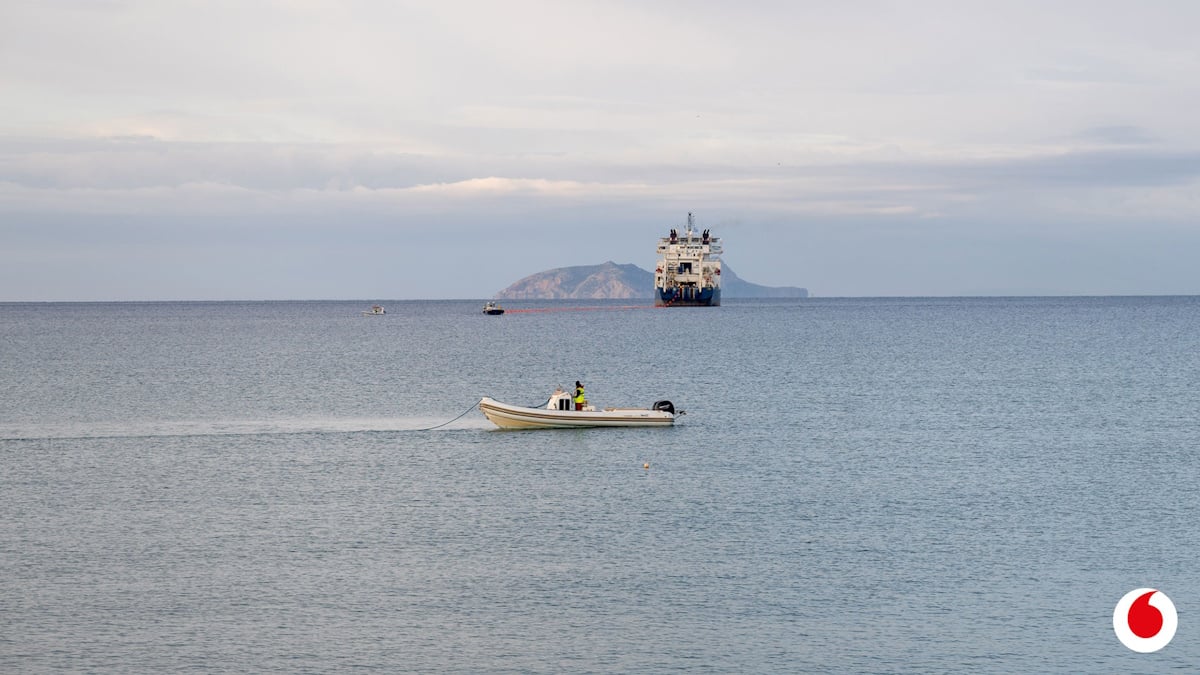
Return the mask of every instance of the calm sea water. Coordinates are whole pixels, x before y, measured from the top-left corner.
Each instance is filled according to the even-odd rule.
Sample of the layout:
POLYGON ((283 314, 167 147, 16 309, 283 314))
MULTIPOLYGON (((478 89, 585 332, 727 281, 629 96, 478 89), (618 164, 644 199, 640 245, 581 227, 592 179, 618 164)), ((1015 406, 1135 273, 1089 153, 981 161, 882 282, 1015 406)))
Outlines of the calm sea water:
POLYGON ((0 672, 327 672, 353 669, 425 672, 1193 672, 1200 668, 1200 298, 1168 298, 868 299, 737 302, 713 309, 608 309, 482 316, 479 302, 387 302, 386 317, 362 317, 369 302, 0 304, 0 672), (532 406, 578 378, 596 405, 646 405, 665 397, 688 412, 674 429, 502 432, 475 410, 439 429, 484 396, 532 406), (1165 591, 1179 610, 1179 632, 1162 652, 1141 656, 1122 647, 1112 631, 1112 610, 1123 593, 1145 585, 1165 591))

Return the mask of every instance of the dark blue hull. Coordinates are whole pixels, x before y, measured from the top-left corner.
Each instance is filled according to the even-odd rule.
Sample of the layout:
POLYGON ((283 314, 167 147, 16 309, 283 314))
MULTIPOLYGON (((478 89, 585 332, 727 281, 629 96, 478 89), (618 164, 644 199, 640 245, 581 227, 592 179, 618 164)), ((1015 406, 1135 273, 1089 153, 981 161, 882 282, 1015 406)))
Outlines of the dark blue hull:
POLYGON ((688 287, 673 288, 665 289, 660 287, 655 289, 655 305, 660 307, 671 306, 720 306, 720 288, 706 288, 700 289, 688 287))

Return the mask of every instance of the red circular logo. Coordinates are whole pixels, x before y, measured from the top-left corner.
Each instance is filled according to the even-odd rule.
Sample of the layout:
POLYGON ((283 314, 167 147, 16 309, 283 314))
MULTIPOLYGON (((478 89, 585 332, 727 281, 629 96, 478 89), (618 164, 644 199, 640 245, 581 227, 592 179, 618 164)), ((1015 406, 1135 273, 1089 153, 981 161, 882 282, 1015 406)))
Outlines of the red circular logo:
POLYGON ((1148 588, 1139 588, 1125 594, 1117 604, 1113 616, 1114 630, 1119 640, 1129 649, 1143 653, 1155 652, 1166 646, 1174 636, 1178 624, 1176 610, 1171 600, 1162 592, 1148 588))

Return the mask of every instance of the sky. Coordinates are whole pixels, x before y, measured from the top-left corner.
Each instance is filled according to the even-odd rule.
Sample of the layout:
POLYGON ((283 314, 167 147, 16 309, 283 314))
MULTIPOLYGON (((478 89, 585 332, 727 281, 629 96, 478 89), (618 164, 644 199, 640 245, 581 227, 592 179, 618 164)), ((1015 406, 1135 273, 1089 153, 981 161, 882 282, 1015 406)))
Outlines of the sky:
POLYGON ((0 4, 0 301, 485 298, 535 271, 611 261, 653 268, 657 239, 692 214, 724 242, 724 261, 748 282, 808 287, 814 296, 1200 294, 1200 40, 1200 2, 1061 2, 548 0, 318 1, 7 0, 0 4))

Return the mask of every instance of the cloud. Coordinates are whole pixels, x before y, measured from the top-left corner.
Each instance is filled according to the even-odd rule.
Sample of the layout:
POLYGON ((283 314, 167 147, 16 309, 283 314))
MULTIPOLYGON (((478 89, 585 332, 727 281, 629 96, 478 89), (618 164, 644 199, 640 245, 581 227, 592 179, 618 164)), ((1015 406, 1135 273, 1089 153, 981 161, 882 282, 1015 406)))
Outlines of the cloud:
POLYGON ((1098 144, 1113 145, 1152 145, 1160 140, 1156 138, 1146 129, 1135 125, 1113 125, 1111 126, 1093 127, 1078 133, 1073 137, 1088 142, 1094 142, 1098 144))
MULTIPOLYGON (((1046 147, 957 148, 951 153, 939 147, 874 148, 835 137, 798 138, 777 148, 758 143, 702 145, 691 153, 698 162, 633 160, 623 152, 580 159, 554 156, 429 156, 360 145, 315 144, 179 143, 139 138, 118 139, 0 142, 0 210, 9 212, 198 213, 399 213, 409 209, 428 214, 527 208, 531 211, 575 205, 625 205, 641 209, 657 202, 670 208, 720 209, 802 216, 981 217, 987 209, 995 219, 1006 213, 1050 216, 1061 211, 1071 195, 1087 203, 1087 192, 1157 189, 1158 200, 1182 207, 1175 219, 1195 217, 1189 198, 1166 199, 1171 190, 1186 192, 1200 173, 1200 152, 1170 151, 1153 146, 1108 146, 1095 139, 1137 140, 1141 131, 1135 128, 1102 128, 1081 132, 1081 150, 1046 147), (771 154, 790 155, 790 162, 770 162, 771 154), (737 162, 720 164, 721 155, 737 162)), ((1128 207, 1095 216, 1106 220, 1137 216, 1128 207)))
POLYGON ((477 178, 457 182, 419 185, 405 190, 412 193, 445 195, 460 198, 482 195, 488 196, 501 195, 526 195, 577 196, 588 194, 594 194, 599 190, 609 191, 613 190, 626 191, 633 189, 644 189, 644 186, 619 185, 621 186, 589 184, 576 181, 560 181, 541 179, 491 177, 477 178))

